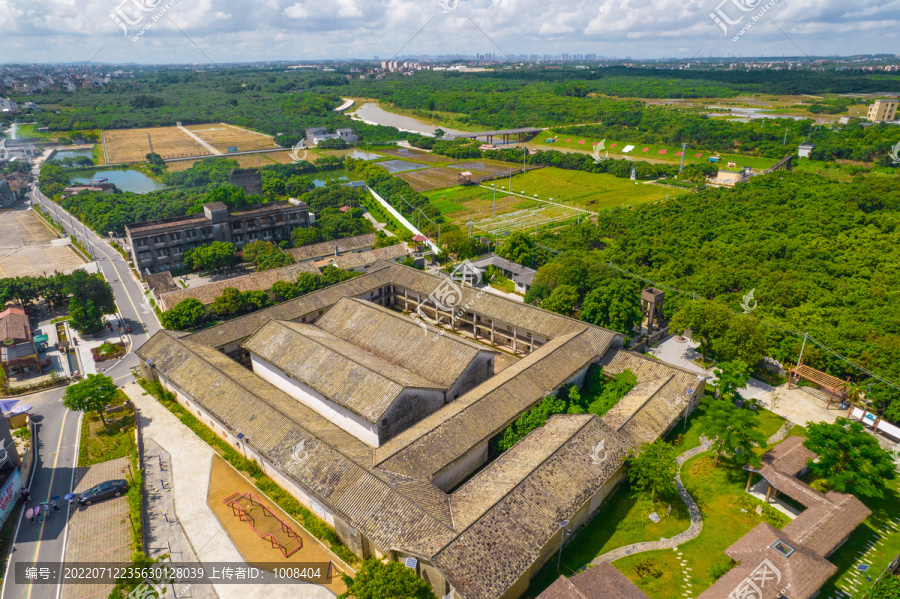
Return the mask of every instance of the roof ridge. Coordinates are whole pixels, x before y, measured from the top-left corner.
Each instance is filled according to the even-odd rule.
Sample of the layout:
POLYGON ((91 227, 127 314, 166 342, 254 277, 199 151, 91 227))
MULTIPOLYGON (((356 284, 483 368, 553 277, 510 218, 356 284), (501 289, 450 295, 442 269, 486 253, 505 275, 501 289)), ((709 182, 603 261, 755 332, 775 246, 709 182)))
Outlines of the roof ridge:
MULTIPOLYGON (((559 416, 559 420, 565 420, 588 416, 581 425, 577 427, 571 435, 545 458, 532 468, 528 469, 527 473, 518 478, 517 482, 496 500, 491 503, 475 518, 467 525, 458 531, 457 538, 474 525, 494 507, 520 487, 530 476, 544 464, 559 453, 566 443, 585 429, 595 418, 602 424, 595 414, 555 414, 541 426, 531 431, 516 444, 520 443, 545 427, 547 422, 559 416)), ((447 494, 452 498, 456 491, 460 491, 480 474, 503 457, 499 457, 489 464, 453 493, 447 494)), ((435 554, 435 556, 441 553, 453 543, 453 540, 435 554)))
MULTIPOLYGON (((412 499, 400 493, 388 482, 376 474, 375 468, 363 465, 351 456, 326 441, 306 427, 299 423, 276 407, 265 401, 247 388, 244 384, 225 373, 221 373, 250 395, 260 400, 270 409, 279 414, 305 433, 332 451, 337 453, 356 466, 389 488, 404 500, 416 506, 427 517, 445 530, 455 533, 455 530, 442 521, 427 509, 412 499)), ((179 342, 182 347, 213 368, 218 368, 204 356, 190 346, 194 346, 217 353, 217 350, 188 341, 184 338, 176 338, 172 336, 170 331, 163 329, 156 334, 162 333, 179 342)), ((349 515, 345 513, 337 506, 329 504, 330 509, 341 512, 342 516, 348 520, 352 520, 349 515)), ((273 385, 272 386, 278 393, 285 393, 273 385)), ((321 418, 321 415, 310 409, 314 413, 321 418)), ((285 472, 286 476, 293 477, 285 472)), ((306 490, 312 492, 311 488, 306 490)), ((274 463, 273 467, 278 467, 274 463)), ((204 409, 208 409, 205 405, 204 409)))
MULTIPOLYGON (((327 350, 340 354, 344 358, 371 372, 404 388, 444 389, 436 383, 403 367, 339 337, 323 329, 307 323, 298 323, 274 319, 269 321, 289 329, 327 350), (344 354, 329 346, 313 336, 305 334, 302 330, 293 329, 293 325, 308 330, 327 335, 335 340, 337 344, 342 344, 369 355, 376 360, 405 371, 414 377, 435 386, 431 387, 411 387, 407 384, 391 376, 364 364, 353 357, 344 354)), ((264 327, 269 324, 268 321, 264 327)))

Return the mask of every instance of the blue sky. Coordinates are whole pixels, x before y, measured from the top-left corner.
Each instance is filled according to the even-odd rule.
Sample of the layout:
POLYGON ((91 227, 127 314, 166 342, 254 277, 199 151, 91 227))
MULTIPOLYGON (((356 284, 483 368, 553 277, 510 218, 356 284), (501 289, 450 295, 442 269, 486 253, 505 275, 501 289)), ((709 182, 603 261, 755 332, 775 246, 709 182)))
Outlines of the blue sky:
POLYGON ((890 53, 900 52, 900 0, 608 0, 567 2, 538 0, 27 0, 0 0, 0 61, 59 62, 94 59, 101 62, 193 63, 342 58, 392 58, 403 48, 403 54, 525 54, 592 53, 604 56, 643 58, 709 56, 779 56, 890 53))

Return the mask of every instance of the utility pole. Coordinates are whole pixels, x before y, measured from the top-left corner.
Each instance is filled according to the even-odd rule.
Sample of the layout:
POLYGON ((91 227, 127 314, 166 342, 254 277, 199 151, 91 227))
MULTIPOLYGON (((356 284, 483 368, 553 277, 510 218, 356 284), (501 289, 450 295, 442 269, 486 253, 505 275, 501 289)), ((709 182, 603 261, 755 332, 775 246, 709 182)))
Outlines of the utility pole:
POLYGON ((687 144, 688 143, 683 143, 682 146, 682 153, 679 171, 679 173, 681 173, 684 167, 684 161, 686 152, 687 144))
POLYGON ((496 185, 492 183, 493 193, 493 211, 492 215, 494 219, 496 216, 496 185))
POLYGON ((560 531, 560 543, 558 557, 557 571, 559 571, 561 563, 561 554, 564 543, 566 530, 565 529, 569 523, 568 519, 560 523, 559 527, 560 531))
POLYGON ((786 127, 785 131, 784 142, 783 140, 783 145, 786 145, 787 136, 788 134, 788 127, 786 127))

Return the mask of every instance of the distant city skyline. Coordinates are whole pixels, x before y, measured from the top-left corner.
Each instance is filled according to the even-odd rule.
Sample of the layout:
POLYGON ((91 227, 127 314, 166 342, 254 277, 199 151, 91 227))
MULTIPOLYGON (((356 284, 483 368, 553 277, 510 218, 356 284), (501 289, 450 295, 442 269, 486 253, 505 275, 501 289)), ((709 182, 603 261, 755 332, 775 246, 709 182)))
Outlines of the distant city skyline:
POLYGON ((853 4, 834 0, 619 0, 568 3, 531 0, 336 0, 329 2, 306 0, 266 0, 251 6, 235 0, 31 0, 23 6, 0 0, 0 62, 81 62, 161 64, 209 64, 268 61, 377 60, 412 57, 494 54, 496 58, 557 56, 564 54, 640 60, 657 58, 819 56, 896 53, 900 47, 900 4, 883 0, 854 0, 853 4))

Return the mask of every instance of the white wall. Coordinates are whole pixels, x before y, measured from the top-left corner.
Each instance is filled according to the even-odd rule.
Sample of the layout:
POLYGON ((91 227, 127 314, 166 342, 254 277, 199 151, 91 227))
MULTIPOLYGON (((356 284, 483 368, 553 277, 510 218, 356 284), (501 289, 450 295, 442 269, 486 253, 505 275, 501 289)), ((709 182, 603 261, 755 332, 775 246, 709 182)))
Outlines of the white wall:
POLYGON ((379 435, 378 426, 369 422, 343 407, 329 400, 309 387, 296 380, 289 377, 281 370, 258 356, 251 353, 251 359, 253 372, 343 429, 364 442, 374 447, 379 447, 379 435))

